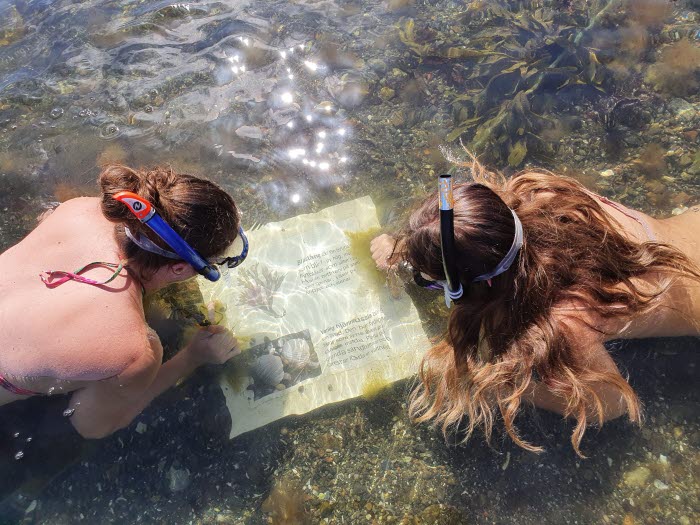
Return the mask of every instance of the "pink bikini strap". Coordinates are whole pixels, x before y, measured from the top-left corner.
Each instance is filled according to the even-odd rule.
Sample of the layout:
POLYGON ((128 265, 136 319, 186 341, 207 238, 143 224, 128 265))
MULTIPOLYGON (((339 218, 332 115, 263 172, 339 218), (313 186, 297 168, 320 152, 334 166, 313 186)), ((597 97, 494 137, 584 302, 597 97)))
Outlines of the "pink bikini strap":
POLYGON ((587 190, 586 191, 590 195, 596 197, 602 202, 615 209, 640 224, 647 234, 649 240, 653 241, 657 238, 649 226, 636 211, 630 209, 621 204, 611 200, 606 197, 587 190))
POLYGON ((58 270, 48 270, 41 273, 40 278, 45 285, 52 288, 60 285, 70 280, 91 285, 103 285, 108 283, 116 278, 124 267, 124 261, 120 261, 119 263, 95 262, 90 263, 78 269, 74 272, 70 272, 58 270), (80 274, 90 268, 96 266, 100 266, 115 269, 111 277, 104 281, 98 281, 84 277, 80 274))
POLYGON ((0 386, 13 394, 26 396, 41 395, 41 393, 32 391, 30 390, 15 386, 1 375, 0 376, 0 386))

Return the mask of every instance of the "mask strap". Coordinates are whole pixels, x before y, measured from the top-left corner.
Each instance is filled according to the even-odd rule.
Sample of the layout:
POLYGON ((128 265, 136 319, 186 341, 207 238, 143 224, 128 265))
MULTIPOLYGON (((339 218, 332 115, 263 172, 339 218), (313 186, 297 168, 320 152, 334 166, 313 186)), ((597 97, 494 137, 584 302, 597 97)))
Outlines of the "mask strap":
POLYGON ((142 235, 134 236, 127 226, 124 226, 124 230, 127 237, 142 250, 172 259, 181 259, 176 253, 164 249, 157 245, 147 237, 142 235))
POLYGON ((513 242, 508 252, 492 272, 480 275, 473 279, 473 282, 486 281, 490 284, 492 278, 501 274, 508 270, 514 261, 523 243, 523 232, 522 225, 514 210, 510 209, 514 220, 515 228, 515 234, 513 242))

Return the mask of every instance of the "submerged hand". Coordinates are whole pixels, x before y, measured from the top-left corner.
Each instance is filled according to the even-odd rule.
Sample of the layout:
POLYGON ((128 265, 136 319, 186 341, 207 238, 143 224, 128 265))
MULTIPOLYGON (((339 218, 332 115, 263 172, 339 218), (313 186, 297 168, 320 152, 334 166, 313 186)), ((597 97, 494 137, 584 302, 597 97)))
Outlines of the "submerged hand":
POLYGON ((372 240, 370 244, 370 250, 373 258, 377 266, 380 270, 388 270, 391 265, 389 259, 394 251, 396 240, 394 237, 386 234, 382 234, 372 240))
POLYGON ((222 326, 218 325, 211 325, 199 329, 187 348, 191 358, 198 364, 222 364, 241 352, 237 340, 229 330, 222 326))

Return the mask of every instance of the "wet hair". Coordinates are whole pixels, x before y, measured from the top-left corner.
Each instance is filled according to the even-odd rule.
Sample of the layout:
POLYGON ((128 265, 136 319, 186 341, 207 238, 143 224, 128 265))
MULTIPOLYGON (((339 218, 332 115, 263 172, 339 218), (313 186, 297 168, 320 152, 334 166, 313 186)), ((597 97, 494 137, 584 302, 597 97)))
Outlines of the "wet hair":
MULTIPOLYGON (((454 203, 456 256, 465 296, 451 308, 445 338, 425 354, 420 367, 420 383, 411 395, 410 414, 419 422, 430 421, 446 434, 451 430, 464 431, 465 442, 476 428, 482 428, 488 441, 499 414, 507 434, 519 445, 534 452, 543 450, 520 438, 514 422, 526 394, 533 388, 536 380, 566 402, 565 416, 577 419, 571 440, 577 454, 589 417, 602 426, 604 410, 593 385, 613 386, 620 394, 631 420, 641 423, 640 403, 630 384, 617 372, 592 370, 574 348, 572 326, 555 307, 569 301, 603 319, 626 319, 655 309, 675 278, 685 275, 700 281, 700 269, 678 250, 660 242, 633 242, 620 233, 621 228, 577 180, 542 172, 524 172, 509 180, 486 171, 474 160, 472 167, 473 182, 454 185, 454 203), (509 208, 514 209, 522 223, 525 241, 514 263, 505 273, 495 277, 491 288, 484 282, 472 283, 473 277, 493 269, 507 253, 514 239, 515 227, 509 208), (639 285, 638 277, 656 275, 652 291, 639 285)), ((441 258, 437 192, 431 196, 412 214, 398 244, 397 258, 405 258, 414 268, 437 279, 444 279, 441 258)), ((584 319, 585 326, 604 334, 601 328, 584 319)))
POLYGON ((124 234, 124 225, 136 236, 144 235, 160 247, 172 251, 170 247, 131 213, 126 205, 113 199, 113 195, 122 191, 129 191, 137 194, 150 202, 165 221, 186 241, 205 258, 222 255, 237 237, 240 220, 238 209, 230 195, 213 182, 193 175, 178 173, 166 166, 139 170, 116 164, 104 167, 99 177, 102 213, 110 221, 116 223, 115 233, 117 241, 128 261, 139 270, 142 278, 148 279, 160 268, 174 260, 141 249, 124 234))

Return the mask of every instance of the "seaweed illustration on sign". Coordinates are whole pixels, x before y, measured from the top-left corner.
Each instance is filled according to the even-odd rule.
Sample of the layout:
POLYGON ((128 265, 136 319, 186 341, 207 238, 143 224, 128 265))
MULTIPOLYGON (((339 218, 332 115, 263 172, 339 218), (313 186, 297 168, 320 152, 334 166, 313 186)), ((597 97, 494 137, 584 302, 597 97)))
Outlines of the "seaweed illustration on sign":
POLYGON ((591 99, 606 95, 612 84, 612 78, 591 46, 588 38, 605 17, 621 5, 620 0, 602 2, 573 4, 569 10, 542 7, 531 10, 517 10, 508 1, 472 2, 456 23, 469 28, 469 38, 450 41, 450 37, 430 27, 417 28, 413 19, 403 19, 398 28, 400 40, 418 57, 419 64, 441 64, 447 82, 453 86, 452 108, 455 127, 446 137, 449 142, 462 137, 470 150, 487 162, 506 161, 513 168, 521 165, 530 153, 546 157, 553 155, 556 142, 547 137, 556 135, 563 122, 545 115, 557 106, 571 106, 571 100, 591 99), (585 27, 581 27, 581 20, 587 20, 585 27))
POLYGON ((284 273, 276 272, 267 267, 258 263, 254 263, 243 269, 239 273, 239 281, 243 289, 240 295, 240 302, 254 308, 259 309, 276 318, 283 318, 286 314, 286 310, 281 307, 281 312, 275 309, 274 304, 276 293, 280 288, 285 277, 284 273))

